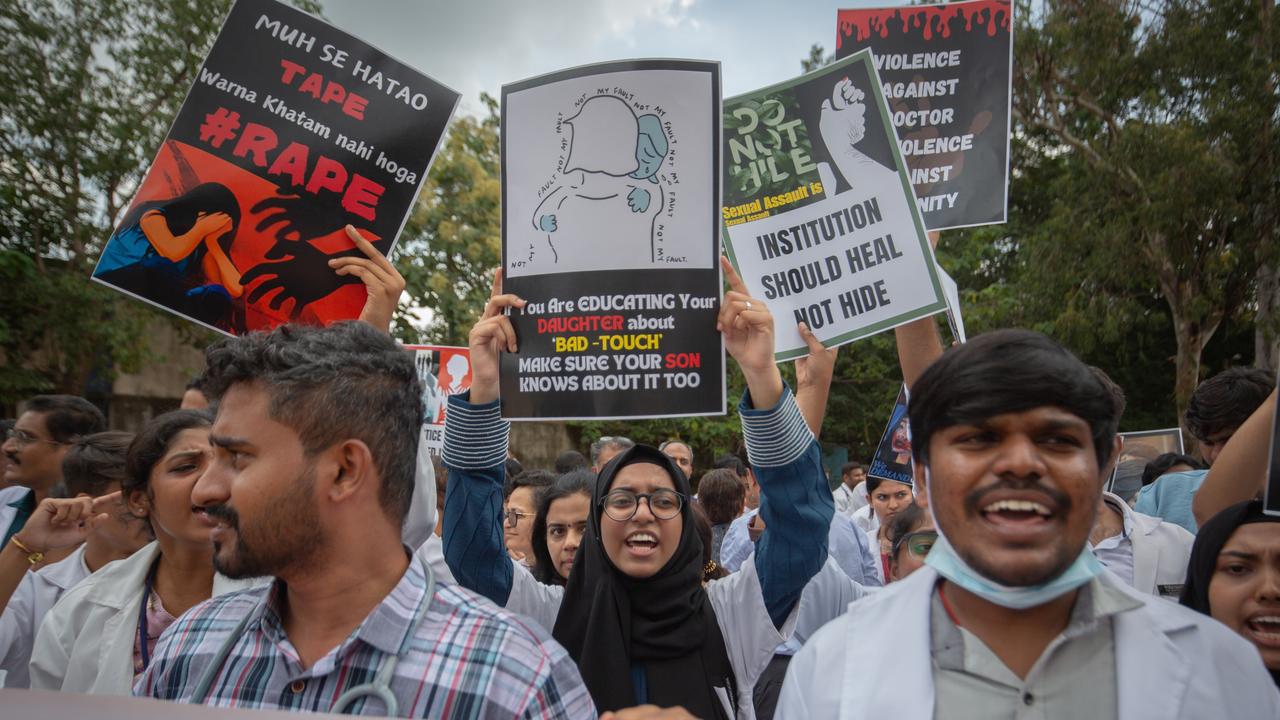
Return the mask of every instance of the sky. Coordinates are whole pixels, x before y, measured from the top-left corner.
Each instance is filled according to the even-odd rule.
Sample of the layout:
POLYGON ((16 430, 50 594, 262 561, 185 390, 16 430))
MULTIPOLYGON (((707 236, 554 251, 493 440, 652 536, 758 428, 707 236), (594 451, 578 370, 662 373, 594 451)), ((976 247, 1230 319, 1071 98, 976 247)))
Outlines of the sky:
POLYGON ((837 8, 905 4, 888 0, 845 0, 838 2, 736 0, 322 0, 324 17, 338 26, 462 93, 461 113, 478 114, 483 109, 478 96, 483 90, 498 98, 501 85, 572 66, 617 59, 664 57, 720 61, 725 98, 797 76, 812 44, 820 43, 829 55, 834 51, 837 8))

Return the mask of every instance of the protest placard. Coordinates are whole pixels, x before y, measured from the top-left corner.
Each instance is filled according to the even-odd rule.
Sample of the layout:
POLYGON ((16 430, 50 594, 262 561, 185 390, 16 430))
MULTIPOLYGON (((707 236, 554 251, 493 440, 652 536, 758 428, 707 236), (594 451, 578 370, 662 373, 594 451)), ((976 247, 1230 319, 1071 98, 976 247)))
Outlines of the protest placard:
POLYGON ((1184 454, 1184 442, 1181 427, 1168 428, 1144 431, 1135 431, 1118 433, 1122 444, 1115 466, 1106 486, 1107 491, 1112 491, 1117 477, 1122 472, 1140 475, 1148 463, 1163 454, 1169 453, 1184 454))
POLYGON ((905 384, 899 392, 888 424, 878 444, 867 472, 869 476, 913 485, 913 468, 911 434, 907 412, 908 400, 908 393, 905 384))
POLYGON ((946 309, 946 305, 934 260, 884 105, 870 52, 863 52, 791 81, 725 101, 725 191, 722 212, 727 251, 752 295, 767 302, 776 319, 776 354, 780 361, 809 353, 795 325, 803 320, 827 347, 840 345, 946 309))
POLYGON ((472 378, 469 349, 464 347, 422 345, 405 345, 405 349, 414 353, 416 370, 422 387, 423 416, 420 442, 425 443, 431 455, 440 456, 442 451, 444 426, 447 396, 461 393, 471 388, 472 378))
POLYGON ((367 294, 356 276, 337 276, 327 261, 342 256, 362 256, 342 230, 349 223, 388 257, 412 206, 459 95, 434 80, 316 18, 273 0, 236 0, 154 160, 101 256, 92 277, 97 281, 222 332, 236 335, 293 320, 322 323, 357 317, 367 294))
POLYGON ((1005 222, 1007 209, 1012 56, 1012 8, 1009 0, 976 0, 965 2, 837 11, 837 59, 865 49, 872 49, 894 125, 927 228, 935 230, 1005 222))
POLYGON ((955 341, 961 343, 967 342, 967 335, 961 309, 958 285, 952 277, 939 267, 939 273, 947 303, 947 316, 949 328, 955 341))
POLYGON ((644 59, 575 68, 504 86, 502 93, 502 146, 504 291, 520 295, 529 305, 511 315, 519 341, 519 353, 502 355, 501 384, 504 416, 514 419, 637 418, 724 413, 724 346, 715 326, 721 289, 718 255, 720 80, 718 63, 644 59))

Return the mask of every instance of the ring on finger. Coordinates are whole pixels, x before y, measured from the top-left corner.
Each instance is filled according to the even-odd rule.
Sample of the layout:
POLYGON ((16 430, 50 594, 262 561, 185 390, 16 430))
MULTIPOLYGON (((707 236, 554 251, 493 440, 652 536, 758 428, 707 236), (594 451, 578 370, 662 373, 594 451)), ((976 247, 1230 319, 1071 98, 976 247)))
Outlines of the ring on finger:
POLYGON ((745 301, 745 309, 747 310, 751 310, 753 304, 749 301, 745 301))

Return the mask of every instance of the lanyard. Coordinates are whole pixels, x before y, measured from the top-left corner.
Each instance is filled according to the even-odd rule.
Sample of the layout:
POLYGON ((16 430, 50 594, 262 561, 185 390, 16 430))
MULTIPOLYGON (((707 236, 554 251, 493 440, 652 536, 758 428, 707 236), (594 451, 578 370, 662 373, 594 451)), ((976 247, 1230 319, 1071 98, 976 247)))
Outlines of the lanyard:
POLYGON ((140 670, 145 671, 149 665, 150 655, 148 648, 148 633, 147 610, 148 604, 153 591, 154 583, 159 563, 158 558, 146 576, 144 584, 144 591, 138 617, 138 639, 142 669, 140 670))

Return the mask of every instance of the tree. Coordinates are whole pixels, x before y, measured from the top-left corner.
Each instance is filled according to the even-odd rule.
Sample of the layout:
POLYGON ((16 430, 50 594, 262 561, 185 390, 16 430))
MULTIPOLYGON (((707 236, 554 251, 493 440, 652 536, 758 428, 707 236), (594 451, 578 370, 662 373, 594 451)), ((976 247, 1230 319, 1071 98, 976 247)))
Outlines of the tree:
POLYGON ((1201 355, 1224 321, 1240 313, 1249 302, 1264 313, 1274 312, 1274 288, 1270 297, 1259 271, 1276 252, 1275 136, 1269 128, 1276 106, 1272 82, 1277 66, 1275 32, 1267 5, 1240 0, 1173 0, 1154 10, 1136 3, 1064 3, 1034 15, 1024 3, 1016 50, 1014 114, 1034 151, 1045 156, 1065 153, 1063 172, 1054 179, 1058 201, 1038 231, 1030 274, 1043 283, 1063 278, 1062 268, 1081 268, 1072 292, 1065 295, 1060 319, 1074 314, 1093 324, 1104 324, 1117 303, 1152 294, 1167 304, 1176 345, 1174 395, 1179 417, 1201 376, 1201 355))
MULTIPOLYGON (((7 370, 0 384, 0 404, 41 391, 82 392, 88 378, 97 372, 111 373, 115 368, 135 369, 146 355, 145 326, 161 316, 145 306, 89 282, 90 271, 117 218, 130 199, 174 115, 230 5, 230 0, 117 0, 46 2, 35 0, 11 0, 0 6, 0 76, 0 206, 0 305, 0 357, 7 370)), ((316 2, 299 0, 294 4, 315 11, 316 2)))
MULTIPOLYGON (((470 327, 475 322, 491 290, 492 271, 501 265, 501 191, 497 102, 491 96, 481 94, 488 113, 482 118, 463 117, 454 119, 443 147, 434 161, 419 200, 402 236, 397 266, 406 279, 407 292, 414 305, 431 309, 425 336, 431 343, 465 345, 470 327)), ((397 333, 408 340, 419 335, 403 312, 397 317, 397 333)))

